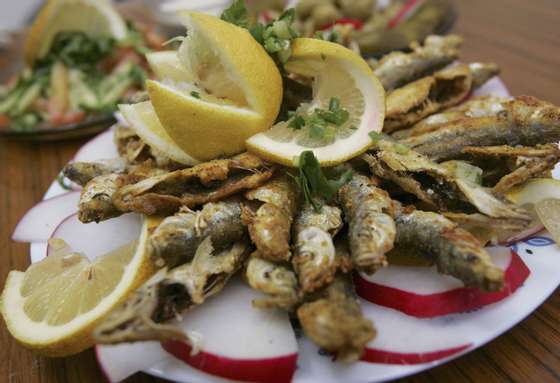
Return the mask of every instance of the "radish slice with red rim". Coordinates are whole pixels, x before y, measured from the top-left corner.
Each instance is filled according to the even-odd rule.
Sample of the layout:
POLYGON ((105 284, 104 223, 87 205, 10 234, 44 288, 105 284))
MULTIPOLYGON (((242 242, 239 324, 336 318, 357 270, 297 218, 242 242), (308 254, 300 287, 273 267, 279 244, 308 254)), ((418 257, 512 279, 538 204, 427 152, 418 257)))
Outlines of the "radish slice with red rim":
MULTIPOLYGON (((141 216, 137 214, 128 214, 102 222, 85 224, 79 221, 77 214, 73 214, 65 218, 57 227, 52 234, 51 238, 62 239, 73 251, 85 254, 88 258, 93 259, 99 256, 106 254, 139 238, 142 224, 141 216)), ((52 253, 53 247, 49 245, 47 248, 47 256, 52 253)))
POLYGON ((41 201, 28 211, 17 224, 11 239, 18 242, 46 242, 59 224, 67 217, 77 212, 80 193, 76 192, 70 192, 41 201))
POLYGON ((185 341, 169 341, 162 344, 164 349, 174 356, 194 368, 218 377, 242 381, 286 383, 290 382, 295 371, 297 358, 297 343, 287 314, 276 310, 260 310, 252 307, 251 301, 261 296, 237 279, 234 279, 219 294, 186 314, 181 327, 195 339, 199 339, 193 346, 185 341))
POLYGON ((505 271, 505 288, 499 292, 484 292, 476 288, 462 287, 462 282, 452 277, 438 274, 436 268, 392 266, 379 271, 372 276, 366 276, 360 275, 355 278, 356 290, 359 296, 370 302, 397 310, 409 315, 421 318, 428 318, 473 310, 499 301, 514 293, 528 277, 530 272, 526 265, 516 253, 505 247, 493 247, 487 249, 491 256, 494 263, 505 271))
POLYGON ((138 372, 149 368, 160 362, 171 358, 162 348, 159 342, 138 342, 138 343, 114 345, 114 346, 97 345, 95 348, 96 359, 107 381, 112 383, 121 381, 133 375, 138 372))
POLYGON ((114 129, 111 128, 98 135, 81 147, 76 154, 73 159, 74 162, 88 162, 103 159, 109 159, 119 157, 113 138, 114 133, 114 129))

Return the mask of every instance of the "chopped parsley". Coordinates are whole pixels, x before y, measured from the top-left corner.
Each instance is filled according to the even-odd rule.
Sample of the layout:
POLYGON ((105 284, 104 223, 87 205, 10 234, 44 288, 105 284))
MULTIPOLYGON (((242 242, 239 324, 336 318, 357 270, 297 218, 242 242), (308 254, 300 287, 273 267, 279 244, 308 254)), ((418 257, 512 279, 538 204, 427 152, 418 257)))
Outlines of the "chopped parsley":
POLYGON ((221 15, 221 19, 225 21, 243 28, 249 28, 249 21, 247 9, 244 0, 236 0, 226 9, 225 9, 221 15))
POLYGON ((320 212, 322 208, 321 200, 330 201, 341 187, 347 183, 352 179, 353 175, 352 170, 347 170, 337 179, 330 180, 325 176, 317 159, 314 155, 312 151, 305 151, 294 161, 298 168, 298 175, 293 177, 299 188, 306 202, 312 205, 317 212, 320 212))
POLYGON ((309 130, 309 137, 314 140, 325 140, 330 141, 334 140, 338 128, 345 124, 349 119, 350 115, 348 111, 342 107, 339 99, 334 97, 329 100, 329 106, 328 110, 319 108, 315 109, 310 114, 296 113, 289 119, 288 128, 299 130, 307 126, 309 130))
POLYGON ((200 96, 200 93, 196 91, 191 91, 190 94, 193 97, 198 99, 202 98, 200 96))
POLYGON ((287 10, 277 19, 266 24, 258 23, 249 27, 248 14, 244 0, 237 0, 221 14, 221 19, 238 26, 248 29, 254 39, 262 45, 265 49, 278 63, 283 64, 288 60, 292 52, 291 47, 293 39, 299 37, 298 32, 294 29, 293 24, 295 20, 295 9, 291 8, 287 10))

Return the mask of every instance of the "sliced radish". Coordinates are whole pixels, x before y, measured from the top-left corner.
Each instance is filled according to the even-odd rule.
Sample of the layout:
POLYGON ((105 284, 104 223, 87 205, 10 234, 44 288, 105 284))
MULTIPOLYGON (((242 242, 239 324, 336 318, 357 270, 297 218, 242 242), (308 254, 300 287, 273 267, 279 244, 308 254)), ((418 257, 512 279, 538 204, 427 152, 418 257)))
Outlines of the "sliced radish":
POLYGON ((456 319, 445 317, 434 319, 420 319, 403 314, 397 311, 369 303, 363 302, 362 309, 365 316, 373 321, 377 330, 377 336, 367 347, 361 359, 364 362, 403 365, 429 363, 456 355, 469 349, 472 345, 467 332, 457 332, 451 324, 456 319))
POLYGON ((139 342, 131 344, 122 344, 113 346, 97 345, 95 348, 96 357, 99 365, 107 381, 112 382, 119 382, 131 376, 140 371, 150 368, 158 363, 171 358, 162 348, 158 342, 139 342))
POLYGON ((438 274, 435 267, 429 268, 393 266, 379 271, 372 276, 356 276, 355 281, 358 295, 368 301, 383 306, 395 309, 409 315, 421 318, 428 318, 477 309, 499 301, 514 293, 523 283, 530 274, 530 270, 516 253, 505 247, 494 247, 488 249, 494 263, 505 271, 505 288, 499 292, 486 293, 476 288, 462 287, 462 282, 452 277, 438 274))
POLYGON ((104 159, 109 159, 118 157, 119 155, 113 140, 114 129, 109 129, 98 135, 81 147, 74 157, 73 162, 86 162, 104 159))
POLYGON ((252 300, 261 296, 238 280, 233 280, 227 286, 224 291, 187 314, 181 324, 187 333, 197 334, 201 341, 194 345, 200 351, 196 354, 189 343, 182 341, 171 341, 161 344, 165 350, 192 367, 218 377, 242 381, 261 382, 290 382, 295 371, 297 358, 297 343, 287 314, 279 311, 269 310, 259 310, 252 307, 252 300))
POLYGON ((78 211, 79 192, 73 191, 41 201, 28 211, 22 218, 17 225, 12 236, 13 240, 19 242, 45 242, 50 238, 52 233, 62 220, 78 211))
MULTIPOLYGON (((137 214, 129 214, 98 223, 93 223, 85 224, 79 221, 77 213, 65 218, 56 228, 50 237, 64 240, 73 251, 85 254, 91 259, 108 253, 137 239, 140 233, 142 223, 141 216, 137 214)), ((48 245, 47 252, 47 257, 53 251, 52 247, 48 245)))

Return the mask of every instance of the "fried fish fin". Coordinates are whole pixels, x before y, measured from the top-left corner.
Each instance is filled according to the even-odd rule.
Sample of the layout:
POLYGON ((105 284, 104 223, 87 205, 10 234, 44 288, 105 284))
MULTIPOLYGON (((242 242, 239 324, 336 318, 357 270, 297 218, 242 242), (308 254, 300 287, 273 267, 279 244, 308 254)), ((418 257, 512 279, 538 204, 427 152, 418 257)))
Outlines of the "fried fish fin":
POLYGON ((426 38, 424 45, 414 44, 411 47, 413 51, 409 53, 397 52, 392 52, 382 57, 374 70, 375 74, 379 79, 386 91, 389 92, 408 83, 442 68, 457 59, 459 55, 459 50, 462 43, 462 38, 456 35, 440 36, 433 35, 426 38))
POLYGON ((495 116, 467 118, 451 122, 433 132, 405 139, 400 142, 438 162, 457 158, 463 155, 462 150, 467 147, 477 147, 503 145, 517 146, 515 145, 532 146, 541 144, 554 143, 560 141, 560 108, 549 103, 527 96, 520 96, 504 104, 504 109, 495 116))
POLYGON ((248 200, 262 203, 254 213, 247 207, 245 214, 246 221, 248 222, 249 234, 258 251, 258 256, 268 260, 278 262, 289 261, 291 257, 290 244, 290 233, 294 214, 295 215, 298 203, 298 196, 296 188, 293 182, 286 176, 282 176, 274 179, 255 189, 249 191, 244 195, 248 200))
POLYGON ((397 226, 396 247, 401 248, 412 248, 415 253, 419 253, 436 264, 440 273, 454 276, 462 281, 468 286, 475 286, 486 291, 500 291, 504 285, 504 275, 502 270, 492 264, 491 259, 478 240, 471 234, 443 216, 436 213, 416 210, 411 212, 401 211, 395 220, 397 226))
POLYGON ((298 287, 297 278, 294 272, 285 266, 265 260, 257 254, 253 254, 248 261, 246 267, 244 276, 248 284, 254 289, 265 294, 264 298, 253 301, 253 306, 263 309, 278 308, 291 312, 299 303, 301 298, 298 287))
POLYGON ((126 160, 119 158, 112 159, 102 160, 91 162, 74 162, 70 163, 64 167, 63 172, 64 176, 81 186, 84 186, 93 179, 100 176, 111 174, 121 174, 126 172, 128 168, 126 160))
POLYGON ((182 206, 193 207, 220 200, 241 191, 258 187, 271 178, 275 169, 254 155, 244 153, 229 159, 215 160, 189 168, 175 171, 162 175, 148 178, 137 183, 120 188, 114 196, 114 203, 121 211, 131 211, 143 213, 148 215, 161 214, 171 214, 175 212, 182 206))
POLYGON ((335 280, 316 300, 305 303, 298 308, 297 315, 305 334, 316 344, 329 352, 334 354, 337 360, 348 362, 358 361, 364 351, 365 346, 375 337, 376 331, 371 321, 364 317, 356 297, 350 276, 338 275, 335 280))
POLYGON ((339 266, 336 256, 333 238, 343 225, 341 210, 334 206, 324 204, 319 213, 310 205, 305 205, 297 218, 294 225, 295 249, 292 263, 297 275, 302 291, 307 294, 311 293, 331 283, 339 266))
POLYGON ((493 192, 504 194, 515 186, 522 184, 530 179, 539 177, 552 171, 559 161, 559 156, 548 156, 550 157, 540 158, 535 160, 531 160, 526 162, 512 172, 502 177, 493 188, 493 192))
POLYGON ((220 250, 234 241, 242 240, 246 233, 246 228, 242 220, 242 210, 241 203, 236 200, 231 200, 212 203, 207 203, 199 212, 184 208, 174 215, 165 218, 150 236, 150 244, 151 254, 157 265, 172 268, 191 260, 203 239, 207 237, 211 238, 214 248, 220 250))
POLYGON ((362 175, 354 175, 353 179, 339 190, 338 196, 344 211, 345 219, 349 225, 348 237, 352 261, 355 269, 369 274, 373 273, 379 268, 387 266, 386 253, 393 248, 396 231, 393 218, 394 210, 393 202, 385 191, 375 186, 371 179, 362 175))
POLYGON ((201 304, 208 298, 220 292, 232 275, 241 267, 250 247, 248 242, 244 241, 235 242, 230 248, 216 254, 212 246, 211 240, 208 236, 199 246, 192 261, 168 272, 164 269, 131 295, 123 304, 108 315, 94 331, 94 338, 97 343, 108 344, 153 340, 184 339, 189 337, 182 330, 168 322, 180 317, 184 312, 197 305, 201 304))

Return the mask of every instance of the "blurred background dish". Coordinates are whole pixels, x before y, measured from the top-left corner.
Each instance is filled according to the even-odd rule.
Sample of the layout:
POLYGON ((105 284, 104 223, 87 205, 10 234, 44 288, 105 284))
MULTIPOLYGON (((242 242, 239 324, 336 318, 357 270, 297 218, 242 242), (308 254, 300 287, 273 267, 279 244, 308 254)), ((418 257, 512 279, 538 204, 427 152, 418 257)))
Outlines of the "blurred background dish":
POLYGON ((0 88, 0 135, 11 138, 41 140, 74 138, 95 133, 107 127, 114 122, 113 114, 117 105, 143 89, 145 80, 151 75, 145 56, 148 52, 161 49, 165 40, 149 21, 121 15, 125 8, 118 10, 107 0, 48 0, 34 18, 30 27, 8 35, 8 44, 3 46, 0 62, 0 79, 3 84, 0 88))

